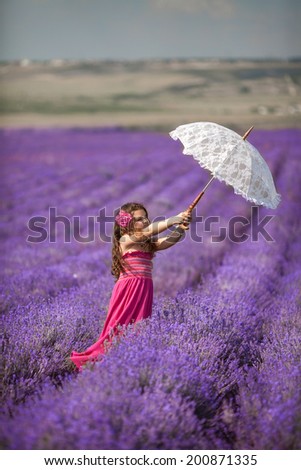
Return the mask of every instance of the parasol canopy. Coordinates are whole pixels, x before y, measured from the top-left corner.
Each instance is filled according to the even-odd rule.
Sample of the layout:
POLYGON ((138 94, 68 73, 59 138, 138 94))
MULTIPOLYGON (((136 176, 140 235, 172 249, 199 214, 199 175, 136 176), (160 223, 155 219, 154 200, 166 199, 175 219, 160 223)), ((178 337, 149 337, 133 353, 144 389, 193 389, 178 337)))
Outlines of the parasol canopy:
POLYGON ((245 140, 253 127, 242 137, 235 132, 218 124, 209 122, 195 122, 177 127, 174 131, 170 132, 170 136, 175 140, 179 139, 182 143, 184 147, 183 154, 192 156, 204 168, 210 171, 213 176, 204 189, 189 208, 190 212, 191 211, 214 178, 218 179, 233 187, 235 193, 241 195, 247 200, 266 207, 274 209, 277 207, 280 201, 280 196, 276 191, 272 175, 268 166, 263 158, 255 147, 245 140))

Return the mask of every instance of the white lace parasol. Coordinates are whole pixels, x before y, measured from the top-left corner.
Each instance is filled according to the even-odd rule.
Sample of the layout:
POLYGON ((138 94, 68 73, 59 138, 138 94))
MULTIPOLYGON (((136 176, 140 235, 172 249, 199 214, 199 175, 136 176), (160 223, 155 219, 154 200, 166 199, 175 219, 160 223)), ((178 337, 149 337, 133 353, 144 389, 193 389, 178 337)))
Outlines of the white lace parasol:
MULTIPOLYGON (((170 132, 170 136, 175 140, 179 139, 182 143, 184 147, 183 154, 192 156, 203 167, 207 169, 212 173, 213 177, 225 182, 233 187, 235 193, 241 195, 248 200, 259 205, 263 205, 269 208, 275 209, 278 205, 280 201, 280 196, 276 191, 271 173, 267 164, 255 147, 245 140, 252 127, 243 138, 233 131, 220 125, 209 122, 197 122, 179 126, 174 131, 170 132)), ((207 189, 208 183, 202 193, 207 189)), ((194 205, 198 202, 199 198, 194 205)))

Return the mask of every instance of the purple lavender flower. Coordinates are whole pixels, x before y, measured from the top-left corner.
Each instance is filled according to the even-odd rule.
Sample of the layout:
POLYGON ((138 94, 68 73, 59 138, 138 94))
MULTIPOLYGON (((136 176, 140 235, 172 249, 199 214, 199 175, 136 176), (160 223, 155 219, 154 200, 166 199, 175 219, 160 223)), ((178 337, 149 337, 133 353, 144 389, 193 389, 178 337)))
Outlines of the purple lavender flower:
MULTIPOLYGON (((104 322, 114 281, 110 273, 111 244, 99 239, 92 243, 64 242, 62 221, 55 228, 57 241, 27 244, 27 221, 34 215, 48 216, 48 207, 56 207, 59 215, 85 217, 98 215, 99 208, 105 208, 109 215, 124 202, 134 199, 145 203, 151 217, 172 215, 185 209, 206 181, 207 174, 198 168, 193 160, 182 158, 181 149, 167 136, 153 133, 116 130, 2 130, 0 151, 5 178, 0 194, 3 202, 1 304, 3 385, 2 389, 1 442, 5 449, 301 449, 301 369, 300 331, 301 225, 299 220, 301 177, 299 152, 301 137, 300 130, 254 131, 249 138, 264 155, 276 180, 277 189, 284 197, 267 229, 275 242, 268 242, 261 237, 255 242, 249 237, 245 243, 234 243, 227 237, 218 243, 212 243, 213 232, 206 232, 200 222, 192 222, 191 229, 202 241, 192 240, 189 234, 176 247, 156 255, 154 272, 155 298, 152 317, 127 329, 122 337, 117 338, 103 361, 76 374, 68 358, 72 350, 83 350, 96 340, 104 322)), ((249 204, 220 182, 215 182, 198 207, 198 217, 218 217, 222 227, 237 213, 250 221, 247 234, 251 235, 252 215, 249 204)), ((271 212, 260 207, 260 217, 271 212)))

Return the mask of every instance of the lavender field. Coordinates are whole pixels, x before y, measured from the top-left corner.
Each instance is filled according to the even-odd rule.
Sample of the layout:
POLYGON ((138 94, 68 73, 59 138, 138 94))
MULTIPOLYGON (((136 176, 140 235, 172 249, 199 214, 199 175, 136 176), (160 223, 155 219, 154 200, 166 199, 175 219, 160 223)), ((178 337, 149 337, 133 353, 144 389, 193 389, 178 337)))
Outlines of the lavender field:
POLYGON ((209 174, 192 159, 182 155, 181 145, 166 134, 118 129, 88 129, 1 130, 1 257, 2 403, 0 442, 3 449, 301 449, 301 242, 300 201, 301 189, 300 130, 254 130, 249 139, 264 156, 272 172, 282 200, 276 211, 259 208, 259 220, 274 215, 265 228, 272 242, 256 231, 255 212, 250 203, 235 195, 230 187, 215 181, 200 203, 190 229, 183 241, 170 249, 157 254, 154 261, 155 298, 152 317, 128 329, 114 344, 102 362, 77 374, 68 358, 72 350, 82 351, 98 338, 105 319, 114 279, 110 273, 112 217, 114 210, 127 201, 137 201, 146 204, 151 218, 174 215, 186 208, 208 180, 209 174), (249 220, 248 226, 237 225, 236 242, 229 236, 217 238, 235 215, 249 220), (33 217, 40 217, 40 233, 34 233, 28 225, 33 217), (48 226, 50 208, 54 208, 58 223, 48 226), (219 222, 207 226, 204 219, 219 216, 219 222), (78 219, 82 241, 75 235, 78 219), (45 241, 37 243, 43 232, 45 241))

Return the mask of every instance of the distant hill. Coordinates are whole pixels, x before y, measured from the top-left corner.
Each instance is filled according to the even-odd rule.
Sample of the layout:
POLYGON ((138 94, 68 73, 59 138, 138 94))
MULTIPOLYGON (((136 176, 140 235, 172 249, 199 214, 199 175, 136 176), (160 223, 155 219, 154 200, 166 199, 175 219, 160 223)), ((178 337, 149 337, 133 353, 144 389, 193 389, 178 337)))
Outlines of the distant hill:
POLYGON ((288 61, 270 60, 169 60, 124 62, 112 61, 89 61, 85 62, 54 60, 49 62, 32 62, 25 59, 19 62, 0 64, 1 81, 0 100, 0 127, 65 126, 121 126, 135 128, 148 128, 160 130, 168 130, 183 122, 200 121, 213 121, 239 128, 253 125, 266 128, 281 127, 301 127, 301 60, 297 59, 288 61))

